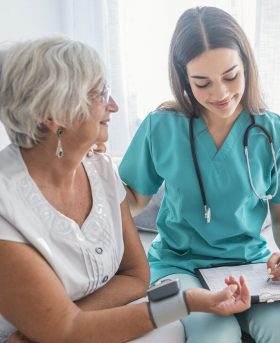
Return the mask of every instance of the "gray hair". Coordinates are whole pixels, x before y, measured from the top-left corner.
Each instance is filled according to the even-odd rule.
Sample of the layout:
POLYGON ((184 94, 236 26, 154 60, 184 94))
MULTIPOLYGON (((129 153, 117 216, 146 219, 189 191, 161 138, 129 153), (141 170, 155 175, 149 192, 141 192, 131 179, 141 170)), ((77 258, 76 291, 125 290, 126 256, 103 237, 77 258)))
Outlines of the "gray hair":
POLYGON ((90 114, 90 106, 94 98, 101 93, 106 83, 105 69, 102 61, 94 49, 80 42, 61 37, 53 37, 17 43, 7 50, 1 62, 0 81, 0 119, 4 125, 11 141, 21 147, 30 148, 39 143, 48 135, 49 131, 44 124, 44 121, 50 118, 58 124, 64 127, 71 127, 76 121, 87 119, 90 114))

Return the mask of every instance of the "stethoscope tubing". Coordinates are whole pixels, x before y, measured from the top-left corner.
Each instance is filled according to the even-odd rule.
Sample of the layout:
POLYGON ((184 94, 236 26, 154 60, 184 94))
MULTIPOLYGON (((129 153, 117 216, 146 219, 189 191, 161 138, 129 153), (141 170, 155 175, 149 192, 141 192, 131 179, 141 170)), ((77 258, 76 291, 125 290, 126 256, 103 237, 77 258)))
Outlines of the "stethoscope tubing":
POLYGON ((190 137, 190 141, 192 157, 193 160, 196 173, 200 189, 200 191, 204 208, 204 216, 207 221, 207 223, 210 223, 211 218, 211 214, 210 209, 207 205, 206 193, 205 192, 203 183, 196 155, 194 140, 193 123, 192 117, 190 120, 189 133, 190 137))
MULTIPOLYGON (((244 134, 243 139, 243 143, 245 156, 246 160, 249 179, 250 185, 255 196, 260 199, 264 201, 268 201, 275 197, 278 191, 279 183, 279 179, 275 151, 272 137, 267 129, 260 125, 255 123, 255 119, 253 115, 250 115, 252 123, 248 126, 244 134), (275 190, 273 194, 269 194, 261 196, 256 190, 253 182, 250 164, 249 157, 248 147, 249 133, 253 128, 257 128, 261 130, 264 134, 268 140, 271 150, 276 177, 276 181, 275 190)), ((193 121, 193 117, 191 117, 189 123, 189 132, 191 151, 196 174, 198 181, 201 195, 204 208, 204 217, 209 224, 211 220, 211 210, 207 203, 207 200, 205 191, 196 154, 194 139, 193 121)))

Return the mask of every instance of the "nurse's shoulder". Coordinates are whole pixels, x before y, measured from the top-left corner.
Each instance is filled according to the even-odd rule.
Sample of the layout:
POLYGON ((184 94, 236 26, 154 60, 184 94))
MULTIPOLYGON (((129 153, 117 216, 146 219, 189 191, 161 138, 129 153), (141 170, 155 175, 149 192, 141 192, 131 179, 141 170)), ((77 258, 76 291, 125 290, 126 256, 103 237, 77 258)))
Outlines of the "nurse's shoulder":
POLYGON ((181 112, 174 109, 171 109, 159 108, 155 110, 151 112, 150 112, 146 118, 146 120, 149 120, 151 131, 163 130, 167 133, 169 131, 178 130, 178 126, 182 126, 187 129, 189 125, 189 121, 185 114, 181 112))
POLYGON ((258 124, 263 125, 268 128, 271 127, 280 127, 280 115, 274 112, 270 111, 267 111, 263 113, 255 116, 257 125, 258 124))
POLYGON ((269 111, 266 112, 260 115, 255 115, 256 124, 260 125, 266 129, 271 137, 276 151, 280 149, 280 115, 276 113, 269 111))

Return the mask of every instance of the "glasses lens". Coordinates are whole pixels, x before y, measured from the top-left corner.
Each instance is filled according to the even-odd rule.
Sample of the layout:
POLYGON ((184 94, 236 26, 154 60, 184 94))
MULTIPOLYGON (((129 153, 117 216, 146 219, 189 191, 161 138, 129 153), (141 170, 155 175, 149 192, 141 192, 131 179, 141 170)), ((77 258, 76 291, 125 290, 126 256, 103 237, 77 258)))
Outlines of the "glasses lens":
POLYGON ((111 94, 111 90, 110 87, 106 86, 102 92, 102 95, 105 103, 108 104, 111 94))

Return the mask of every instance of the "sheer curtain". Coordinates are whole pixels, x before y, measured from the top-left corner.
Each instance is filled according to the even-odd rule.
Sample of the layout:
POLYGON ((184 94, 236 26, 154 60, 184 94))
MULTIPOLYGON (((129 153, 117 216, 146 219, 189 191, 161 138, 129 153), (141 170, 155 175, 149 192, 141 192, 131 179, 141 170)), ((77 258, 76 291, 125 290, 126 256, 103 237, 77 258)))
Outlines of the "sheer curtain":
MULTIPOLYGON (((169 89, 167 63, 169 43, 177 20, 184 10, 191 7, 206 5, 220 7, 233 15, 245 30, 255 51, 259 68, 262 87, 267 103, 272 110, 280 114, 280 99, 278 95, 280 72, 280 0, 274 0, 203 0, 59 0, 29 0, 27 5, 20 0, 11 0, 7 3, 3 0, 0 4, 0 41, 24 39, 53 34, 64 34, 92 45, 99 53, 105 62, 108 73, 108 81, 111 86, 113 95, 119 106, 118 114, 112 114, 110 128, 110 140, 108 144, 108 151, 114 156, 122 156, 138 126, 145 116, 162 102, 172 97, 169 89)), ((0 124, 0 149, 9 141, 0 124)))
POLYGON ((168 46, 177 20, 182 12, 188 8, 202 5, 217 6, 232 14, 242 26, 249 38, 256 54, 260 72, 261 83, 266 100, 271 110, 280 113, 280 98, 278 94, 278 81, 280 77, 280 44, 278 38, 280 34, 280 2, 276 0, 265 1, 261 0, 230 0, 218 1, 147 0, 107 0, 101 1, 73 0, 73 34, 75 38, 84 40, 96 47, 104 59, 108 69, 114 97, 118 102, 120 109, 118 114, 112 116, 111 132, 108 150, 112 155, 121 156, 124 152, 141 121, 146 115, 158 105, 172 96, 169 89, 167 68, 168 46))
POLYGON ((62 7, 64 12, 63 17, 65 21, 65 31, 69 36, 82 41, 94 47, 98 52, 105 63, 108 74, 108 82, 111 86, 113 95, 118 104, 119 110, 117 114, 112 114, 110 126, 110 139, 108 143, 108 151, 115 156, 119 156, 125 149, 130 138, 129 120, 125 84, 124 69, 125 65, 122 59, 120 12, 120 5, 119 0, 65 0, 62 7))
POLYGON ((280 33, 280 1, 276 0, 262 1, 264 0, 257 0, 256 35, 256 42, 255 49, 260 73, 260 77, 263 91, 267 103, 270 109, 280 114, 280 87, 279 83, 280 75, 280 39, 279 41, 280 33))
MULTIPOLYGON (((126 95, 125 80, 123 69, 124 65, 122 57, 120 21, 121 19, 118 0, 32 0, 25 1, 19 0, 10 0, 8 1, 0 0, 0 50, 2 42, 9 42, 59 34, 65 35, 82 41, 94 47, 102 57, 106 64, 108 73, 108 81, 110 84, 115 98, 119 106, 119 110, 118 114, 112 116, 112 121, 110 127, 112 139, 108 143, 108 150, 114 155, 119 155, 125 149, 130 138, 129 120, 126 95)), ((0 150, 10 142, 1 123, 0 124, 0 150)))

